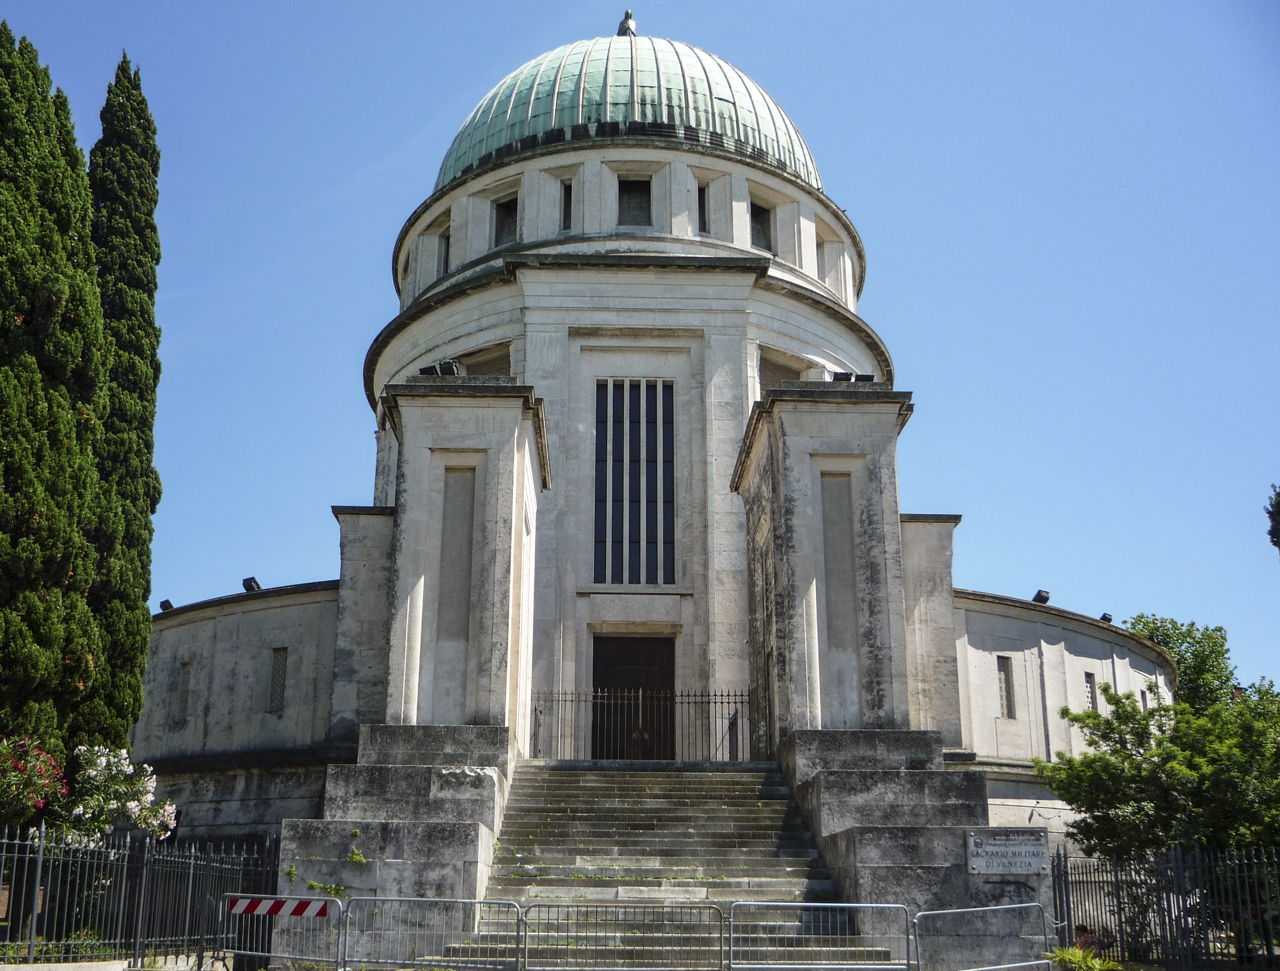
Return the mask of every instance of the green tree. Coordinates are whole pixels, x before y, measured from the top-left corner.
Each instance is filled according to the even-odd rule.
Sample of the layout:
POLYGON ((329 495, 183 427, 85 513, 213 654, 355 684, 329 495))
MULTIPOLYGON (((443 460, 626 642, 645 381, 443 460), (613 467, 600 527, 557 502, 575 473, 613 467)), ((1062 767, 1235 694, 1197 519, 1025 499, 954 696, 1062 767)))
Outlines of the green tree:
POLYGON ((1140 614, 1124 622, 1124 626, 1133 633, 1152 641, 1169 652, 1176 664, 1178 673, 1176 688, 1177 701, 1188 705, 1196 714, 1203 714, 1214 706, 1231 699, 1235 685, 1235 671, 1229 659, 1226 631, 1221 627, 1201 627, 1194 623, 1184 624, 1168 618, 1140 614))
POLYGON ((1238 696, 1198 713, 1187 704, 1157 705, 1144 712, 1132 693, 1118 694, 1108 685, 1101 686, 1106 712, 1061 710, 1061 716, 1081 729, 1091 751, 1077 757, 1058 752, 1053 763, 1037 762, 1036 772, 1057 796, 1081 814, 1067 829, 1088 853, 1125 858, 1175 845, 1199 844, 1223 848, 1280 842, 1280 697, 1268 681, 1245 688, 1238 696))
POLYGON ((35 736, 59 761, 82 739, 65 735, 73 712, 104 671, 103 638, 88 597, 97 577, 99 554, 120 533, 119 517, 103 494, 97 470, 97 454, 106 407, 105 378, 110 348, 103 330, 91 231, 92 205, 82 154, 76 143, 68 101, 61 90, 51 93, 51 78, 26 37, 16 43, 7 23, 0 22, 0 671, 0 734, 35 736))
POLYGON ((88 177, 94 205, 92 237, 96 247, 98 283, 106 331, 112 350, 107 388, 108 404, 99 451, 99 472, 120 511, 123 532, 117 545, 107 535, 98 581, 90 591, 91 606, 100 619, 105 637, 106 669, 75 714, 74 735, 119 749, 127 744, 127 730, 141 713, 143 680, 150 633, 149 610, 152 518, 162 493, 153 460, 156 393, 160 369, 158 354, 160 332, 155 320, 156 267, 161 257, 156 218, 160 154, 156 141, 156 127, 141 87, 140 74, 123 54, 101 112, 102 135, 90 152, 88 177))
POLYGON ((1271 544, 1280 550, 1280 488, 1273 484, 1271 494, 1264 510, 1267 514, 1269 523, 1268 536, 1271 544))

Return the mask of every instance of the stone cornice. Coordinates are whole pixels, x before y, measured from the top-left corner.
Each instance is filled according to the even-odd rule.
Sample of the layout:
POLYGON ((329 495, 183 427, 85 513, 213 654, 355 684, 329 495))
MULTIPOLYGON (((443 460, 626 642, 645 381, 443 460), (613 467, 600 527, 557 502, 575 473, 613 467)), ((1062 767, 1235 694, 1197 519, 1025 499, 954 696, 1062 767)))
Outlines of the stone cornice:
POLYGON ((176 607, 170 610, 160 612, 152 615, 153 624, 159 621, 166 621, 172 618, 204 609, 227 606, 275 598, 333 590, 338 590, 339 580, 329 580, 288 585, 210 599, 176 607))
POLYGON ((845 404, 898 404, 898 431, 904 426, 912 411, 911 393, 894 391, 885 383, 804 381, 784 381, 776 388, 766 391, 762 400, 753 405, 731 477, 731 491, 737 493, 744 473, 747 456, 766 414, 773 413, 777 402, 791 402, 845 404))
POLYGON ((1172 684, 1176 685, 1177 673, 1176 661, 1163 647, 1120 626, 1106 623, 1098 619, 1046 604, 1039 604, 1018 598, 958 588, 953 591, 958 608, 964 606, 959 601, 966 600, 1041 614, 1064 621, 1069 621, 1104 633, 1111 638, 1120 638, 1153 653, 1167 665, 1172 684))
POLYGON ((543 398, 535 397, 533 385, 516 385, 515 378, 506 376, 437 376, 425 375, 412 378, 409 382, 385 386, 381 402, 384 410, 398 430, 400 422, 398 400, 406 398, 478 398, 482 399, 511 398, 520 399, 525 413, 530 414, 533 427, 543 491, 551 487, 551 469, 543 398))
POLYGON ((428 288, 378 332, 365 356, 363 377, 367 400, 376 413, 377 397, 374 385, 377 362, 393 339, 428 312, 469 294, 515 281, 519 268, 626 269, 656 269, 703 272, 708 271, 753 273, 760 288, 799 300, 836 317, 855 334, 871 352, 886 384, 893 385, 894 366, 888 349, 874 329, 849 308, 813 288, 767 274, 775 259, 768 255, 718 256, 659 253, 570 253, 541 251, 550 243, 563 242, 545 240, 490 252, 448 274, 454 280, 435 289, 428 288))

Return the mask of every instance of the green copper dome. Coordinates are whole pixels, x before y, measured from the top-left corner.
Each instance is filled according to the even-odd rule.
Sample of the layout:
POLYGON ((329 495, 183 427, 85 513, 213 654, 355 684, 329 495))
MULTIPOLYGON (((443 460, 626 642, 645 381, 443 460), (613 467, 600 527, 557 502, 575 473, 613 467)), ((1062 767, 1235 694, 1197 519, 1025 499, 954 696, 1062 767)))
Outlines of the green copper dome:
POLYGON ((554 144, 592 139, 657 140, 669 144, 684 143, 738 156, 763 166, 777 168, 821 191, 821 180, 807 146, 787 114, 758 84, 722 59, 686 44, 650 37, 618 36, 582 41, 556 49, 522 66, 497 85, 481 102, 459 130, 440 168, 436 189, 514 155, 554 144))

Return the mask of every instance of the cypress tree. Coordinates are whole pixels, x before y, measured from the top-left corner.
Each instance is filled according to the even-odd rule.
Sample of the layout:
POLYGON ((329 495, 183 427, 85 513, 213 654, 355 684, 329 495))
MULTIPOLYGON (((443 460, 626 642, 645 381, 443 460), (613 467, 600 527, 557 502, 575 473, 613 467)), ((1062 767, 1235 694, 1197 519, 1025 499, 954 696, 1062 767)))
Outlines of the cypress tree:
POLYGON ((119 517, 104 494, 96 468, 106 404, 105 381, 109 347, 103 330, 91 230, 92 206, 83 155, 76 143, 69 105, 61 90, 51 94, 51 79, 26 37, 17 43, 6 22, 0 22, 0 672, 0 734, 33 734, 60 759, 80 739, 67 732, 74 710, 94 691, 104 671, 103 638, 88 597, 96 581, 100 549, 117 530, 119 517))
POLYGON ((115 747, 126 745, 128 729, 142 708, 142 686, 150 633, 149 609, 152 518, 161 495, 159 476, 153 465, 153 432, 160 367, 154 305, 160 247, 155 215, 158 198, 159 153, 155 125, 141 87, 140 75, 124 54, 101 111, 102 135, 90 152, 89 179, 93 200, 92 238, 97 252, 98 285, 107 337, 112 349, 107 388, 108 405, 99 450, 99 472, 121 517, 122 532, 117 546, 108 530, 101 533, 99 580, 90 594, 106 638, 107 676, 99 679, 73 719, 77 737, 95 736, 115 747))

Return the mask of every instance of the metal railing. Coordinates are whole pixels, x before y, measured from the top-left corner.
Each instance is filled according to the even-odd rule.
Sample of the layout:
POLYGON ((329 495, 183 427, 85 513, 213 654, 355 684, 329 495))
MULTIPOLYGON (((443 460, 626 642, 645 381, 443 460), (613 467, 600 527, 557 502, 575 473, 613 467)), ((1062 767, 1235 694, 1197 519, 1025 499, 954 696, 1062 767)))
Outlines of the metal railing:
POLYGON ((789 968, 794 969, 860 968, 869 971, 905 971, 909 966, 910 933, 907 907, 901 905, 881 904, 738 902, 730 907, 729 969, 789 968))
POLYGON ((521 909, 512 901, 431 900, 411 898, 354 898, 348 902, 343 963, 345 967, 444 968, 463 967, 471 969, 514 969, 519 965, 521 909))
POLYGON ((532 904, 524 914, 524 967, 528 969, 594 968, 663 969, 684 969, 688 971, 719 971, 724 965, 724 913, 719 907, 707 904, 670 905, 592 904, 532 904))
POLYGON ((210 904, 226 891, 275 889, 278 841, 213 845, 185 841, 159 842, 133 834, 114 834, 92 839, 53 834, 43 828, 24 831, 0 830, 0 963, 38 963, 132 959, 136 966, 161 963, 165 958, 196 954, 212 940, 216 917, 210 904))
POLYGON ((916 963, 920 971, 992 971, 1021 968, 1052 968, 1046 954, 1049 949, 1048 919, 1042 906, 1036 903, 921 912, 913 920, 916 963))
POLYGON ((1122 861, 1090 858, 1070 858, 1062 851, 1054 857, 1054 892, 1062 944, 1072 943, 1076 926, 1084 924, 1098 941, 1103 956, 1117 960, 1158 962, 1175 971, 1245 963, 1280 964, 1280 853, 1274 848, 1246 848, 1235 850, 1173 849, 1146 859, 1122 861))
POLYGON ((591 691, 534 691, 533 696, 533 752, 536 758, 563 759, 697 761, 733 762, 751 760, 750 705, 748 692, 648 691, 641 689, 600 689, 591 691))

